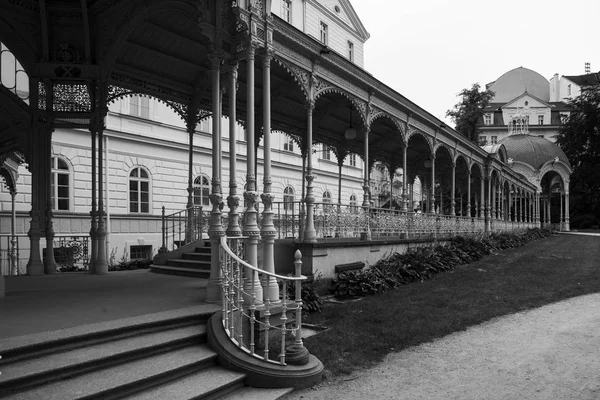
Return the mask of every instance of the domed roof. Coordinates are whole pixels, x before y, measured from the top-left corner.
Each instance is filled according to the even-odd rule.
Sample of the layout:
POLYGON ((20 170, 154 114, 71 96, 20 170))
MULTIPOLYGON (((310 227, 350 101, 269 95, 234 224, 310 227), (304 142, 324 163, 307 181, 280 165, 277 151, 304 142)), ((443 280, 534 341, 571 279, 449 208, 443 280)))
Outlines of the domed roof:
POLYGON ((536 169, 540 169, 543 164, 556 159, 556 156, 561 161, 567 164, 571 168, 570 164, 568 159, 560 147, 546 139, 527 134, 517 134, 506 137, 497 143, 502 144, 505 148, 507 153, 507 157, 517 161, 525 163, 530 165, 536 169))
POLYGON ((507 103, 525 92, 529 93, 543 101, 549 102, 550 98, 550 94, 549 81, 540 74, 527 68, 519 67, 507 72, 498 78, 489 88, 495 92, 493 103, 507 103))

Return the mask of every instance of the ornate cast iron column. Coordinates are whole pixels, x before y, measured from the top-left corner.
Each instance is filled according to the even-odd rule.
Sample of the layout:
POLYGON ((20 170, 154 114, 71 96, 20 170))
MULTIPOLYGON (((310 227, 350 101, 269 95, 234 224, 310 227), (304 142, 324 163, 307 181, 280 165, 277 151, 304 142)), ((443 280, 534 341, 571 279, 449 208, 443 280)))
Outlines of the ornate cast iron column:
POLYGON ((221 176, 221 171, 220 166, 222 154, 221 147, 221 110, 220 101, 221 97, 220 86, 220 71, 221 59, 216 55, 211 56, 212 70, 212 168, 212 181, 210 199, 212 206, 209 228, 208 233, 211 245, 211 269, 210 276, 207 288, 207 302, 216 302, 221 301, 221 272, 219 262, 219 247, 220 238, 225 235, 221 220, 223 204, 222 199, 221 176))
POLYGON ((491 219, 496 219, 497 205, 496 207, 497 195, 497 188, 496 181, 497 180, 494 179, 490 180, 490 186, 492 186, 491 191, 492 198, 491 199, 491 219))
POLYGON ((467 215, 468 217, 472 217, 471 206, 471 176, 472 178, 470 167, 469 170, 467 178, 467 215))
MULTIPOLYGON (((306 225, 304 231, 304 242, 309 243, 317 243, 316 232, 314 225, 314 216, 313 211, 315 199, 313 193, 313 179, 314 181, 312 158, 312 118, 315 105, 313 100, 306 106, 307 114, 307 131, 306 135, 307 151, 306 160, 307 158, 306 167, 306 196, 305 200, 306 206, 306 225)), ((311 78, 311 97, 312 95, 312 80, 311 78)))
MULTIPOLYGON (((263 244, 263 269, 268 272, 275 273, 274 256, 274 244, 276 232, 273 220, 273 214, 272 203, 274 199, 272 192, 271 161, 271 100, 270 67, 271 60, 273 55, 272 50, 267 48, 263 53, 263 122, 264 144, 264 162, 263 191, 261 198, 264 207, 262 215, 261 232, 261 236, 263 244)), ((268 276, 263 284, 263 295, 265 301, 275 302, 279 300, 279 287, 274 277, 268 276)))
POLYGON ((88 273, 95 273, 95 269, 97 256, 97 250, 98 246, 97 241, 97 206, 96 189, 97 191, 96 181, 97 165, 96 167, 97 158, 96 145, 97 141, 96 134, 96 128, 91 127, 90 131, 91 135, 91 201, 92 201, 90 214, 91 218, 90 234, 91 246, 91 252, 89 264, 89 269, 88 273))
POLYGON ((41 166, 44 183, 43 186, 45 190, 45 226, 46 252, 44 260, 44 274, 52 274, 56 273, 56 265, 54 257, 54 245, 53 241, 55 236, 55 232, 53 227, 52 178, 52 137, 53 127, 46 125, 40 129, 43 139, 43 150, 41 166))
MULTIPOLYGON (((407 212, 408 210, 407 181, 408 177, 407 166, 407 143, 402 147, 403 157, 403 174, 402 193, 402 197, 401 212, 407 212)), ((412 204, 411 207, 412 209, 412 204)))
POLYGON ((194 236, 193 229, 193 211, 192 209, 194 205, 193 196, 194 189, 193 186, 193 143, 197 120, 196 117, 196 110, 189 105, 188 104, 187 110, 186 127, 188 135, 189 144, 188 149, 188 183, 187 192, 188 192, 186 208, 187 208, 186 217, 186 244, 193 240, 194 236))
POLYGON ((430 208, 428 211, 431 213, 435 213, 435 162, 436 156, 435 158, 435 153, 430 154, 431 162, 431 168, 430 197, 430 208))
POLYGON ((370 189, 369 185, 370 181, 370 174, 369 151, 369 133, 370 133, 367 127, 364 131, 365 136, 364 145, 364 167, 365 165, 364 174, 364 180, 363 187, 364 195, 362 207, 370 207, 370 189))
POLYGON ((485 218, 484 205, 484 184, 485 180, 482 172, 480 179, 480 188, 479 209, 479 218, 485 218))
MULTIPOLYGON (((107 251, 106 244, 106 223, 105 219, 106 213, 104 209, 104 178, 103 153, 104 139, 103 132, 105 127, 103 121, 105 113, 103 111, 96 122, 96 128, 98 132, 98 206, 97 245, 97 256, 94 274, 104 274, 108 273, 107 251)), ((101 104, 106 104, 103 100, 101 104)))
POLYGON ((226 232, 228 236, 241 236, 241 229, 239 225, 239 215, 238 210, 240 197, 238 196, 237 189, 236 175, 237 171, 236 136, 236 99, 238 66, 238 62, 234 62, 230 65, 229 84, 229 190, 229 195, 227 198, 227 202, 229 209, 229 217, 228 226, 226 232))
MULTIPOLYGON (((244 194, 244 198, 246 206, 244 216, 243 231, 243 235, 247 237, 245 240, 245 249, 246 261, 253 266, 258 267, 258 243, 260 235, 260 231, 257 222, 257 214, 258 194, 256 190, 256 184, 255 167, 256 163, 255 140, 255 102, 254 83, 255 79, 254 75, 255 59, 255 45, 252 41, 248 46, 247 59, 247 97, 246 101, 247 111, 246 129, 247 133, 247 161, 246 188, 244 194)), ((263 295, 262 289, 257 274, 250 269, 245 269, 244 292, 254 294, 257 301, 262 301, 263 295)))
POLYGON ((566 182, 565 185, 565 224, 564 222, 565 228, 564 226, 565 231, 570 231, 570 227, 569 206, 569 182, 566 182))
POLYGON ((455 209, 456 205, 455 197, 456 183, 456 163, 454 160, 452 163, 452 171, 451 192, 451 206, 450 215, 455 217, 456 213, 455 209))
POLYGON ((31 173, 32 184, 31 209, 30 213, 31 219, 28 234, 30 242, 30 257, 26 267, 27 275, 40 275, 44 273, 44 263, 43 265, 40 249, 40 244, 43 228, 42 212, 44 201, 44 190, 41 166, 44 141, 40 134, 39 127, 39 111, 35 106, 41 103, 47 104, 48 99, 42 96, 46 90, 44 83, 38 80, 30 79, 30 85, 31 103, 33 106, 33 119, 34 123, 30 132, 30 141, 31 145, 30 156, 30 160, 28 168, 31 173))

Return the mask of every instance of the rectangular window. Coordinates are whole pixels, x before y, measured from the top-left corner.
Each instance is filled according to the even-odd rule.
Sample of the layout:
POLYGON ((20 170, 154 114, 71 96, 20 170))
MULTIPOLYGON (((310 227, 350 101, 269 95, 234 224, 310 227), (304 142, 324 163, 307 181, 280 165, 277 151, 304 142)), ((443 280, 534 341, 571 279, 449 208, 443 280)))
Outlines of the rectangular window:
POLYGON ((485 145, 487 141, 486 136, 484 135, 480 135, 479 138, 480 145, 485 145))
POLYGON ((293 152, 294 150, 294 143, 292 139, 289 136, 285 135, 284 144, 283 148, 285 152, 286 151, 293 152))
POLYGON ((354 46, 352 42, 350 41, 348 41, 348 58, 352 63, 354 60, 354 46))
POLYGON ((544 123, 544 115, 538 115, 538 125, 543 125, 544 123))
POLYGON ((569 113, 560 113, 560 120, 561 124, 565 124, 567 122, 569 115, 569 113))
POLYGON ((137 116, 144 118, 149 118, 149 98, 142 96, 132 96, 130 100, 130 115, 137 116))
POLYGON ((348 155, 348 162, 350 166, 355 167, 356 165, 356 154, 352 153, 348 155))
POLYGON ((150 245, 134 245, 130 246, 130 260, 139 259, 148 259, 152 257, 152 246, 150 245))
POLYGON ((324 22, 320 22, 320 40, 323 44, 327 45, 328 43, 328 26, 324 22))
POLYGON ((497 136, 491 136, 491 144, 497 144, 497 136))
POLYGON ((282 3, 282 19, 289 23, 291 23, 291 14, 292 4, 291 0, 283 0, 282 3))
POLYGON ((327 160, 331 160, 331 150, 330 146, 326 145, 323 145, 323 148, 322 159, 327 160))
POLYGON ((568 84, 567 89, 567 95, 570 96, 571 96, 571 84, 568 84))
POLYGON ((484 114, 484 125, 492 125, 492 115, 490 114, 484 114))

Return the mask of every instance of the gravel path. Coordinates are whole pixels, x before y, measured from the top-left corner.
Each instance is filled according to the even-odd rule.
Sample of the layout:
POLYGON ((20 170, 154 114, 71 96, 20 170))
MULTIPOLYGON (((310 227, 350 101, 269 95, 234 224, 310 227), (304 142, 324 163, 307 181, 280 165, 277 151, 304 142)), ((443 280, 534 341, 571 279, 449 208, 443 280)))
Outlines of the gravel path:
POLYGON ((592 294, 571 299, 532 310, 499 318, 426 344, 388 355, 380 365, 332 383, 323 383, 317 388, 294 392, 287 396, 285 400, 300 399, 445 399, 521 399, 600 399, 600 294, 592 294))

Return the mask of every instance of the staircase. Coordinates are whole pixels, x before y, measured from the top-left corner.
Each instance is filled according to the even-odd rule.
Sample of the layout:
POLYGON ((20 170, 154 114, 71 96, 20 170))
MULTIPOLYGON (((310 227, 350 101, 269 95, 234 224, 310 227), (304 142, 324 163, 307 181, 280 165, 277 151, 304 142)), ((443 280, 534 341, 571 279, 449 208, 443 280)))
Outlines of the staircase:
POLYGON ((217 306, 205 305, 191 308, 165 312, 43 333, 0 340, 0 397, 13 400, 30 399, 58 400, 81 399, 166 399, 170 400, 189 399, 259 399, 263 400, 276 399, 288 393, 292 389, 258 389, 243 386, 246 375, 217 366, 217 355, 206 343, 206 320, 217 310, 217 306))
POLYGON ((202 246, 196 246, 185 252, 174 252, 178 258, 170 258, 166 259, 165 265, 157 265, 156 263, 149 268, 153 272, 176 275, 194 277, 208 279, 210 276, 211 250, 209 242, 208 245, 202 246))

